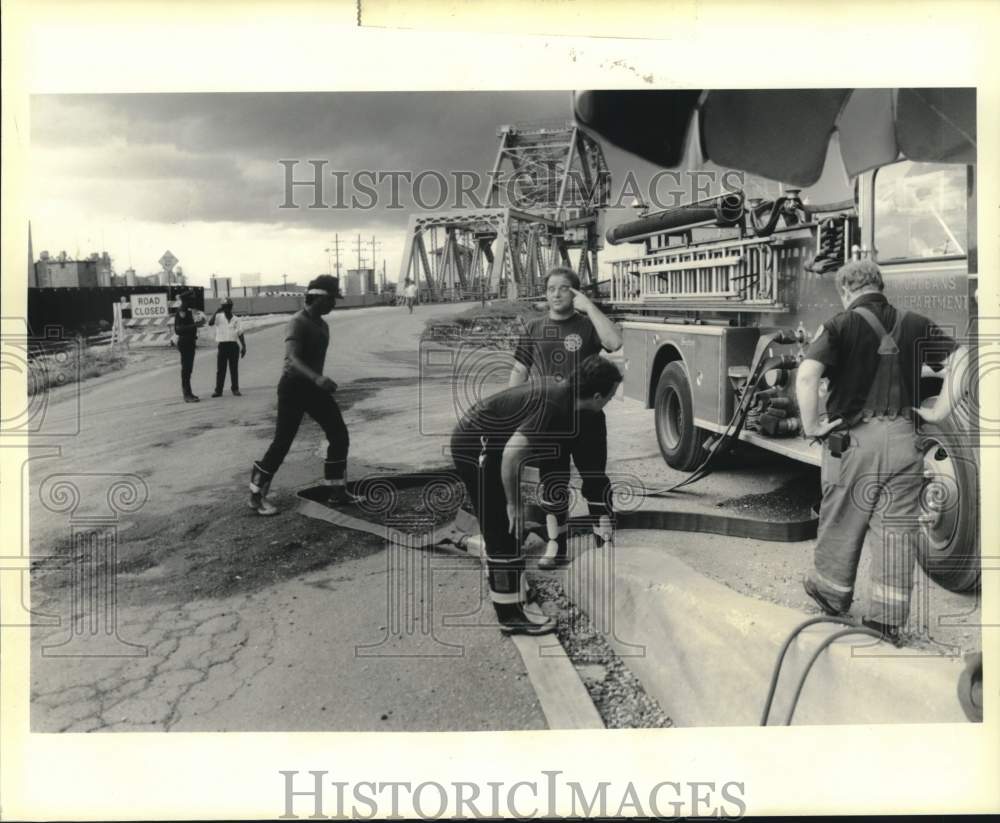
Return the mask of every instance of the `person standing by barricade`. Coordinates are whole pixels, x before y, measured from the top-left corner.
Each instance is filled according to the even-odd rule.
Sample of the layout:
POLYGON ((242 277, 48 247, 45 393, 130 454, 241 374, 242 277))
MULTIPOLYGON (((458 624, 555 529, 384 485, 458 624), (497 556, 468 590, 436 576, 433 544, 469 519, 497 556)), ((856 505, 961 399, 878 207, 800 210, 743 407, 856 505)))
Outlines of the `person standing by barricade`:
POLYGON ((239 360, 245 356, 247 351, 244 333, 241 321, 233 312, 233 301, 227 297, 222 302, 209 321, 209 326, 214 326, 218 351, 215 390, 211 397, 216 398, 222 396, 228 366, 232 392, 233 396, 240 396, 238 369, 239 360))
POLYGON ((174 331, 177 338, 176 346, 180 355, 182 392, 185 402, 198 402, 200 398, 193 394, 191 384, 195 355, 197 335, 197 329, 205 325, 205 317, 199 312, 195 312, 191 307, 192 298, 190 292, 185 292, 180 295, 174 319, 174 331))
POLYGON ((852 261, 839 270, 835 279, 845 311, 820 326, 798 370, 796 391, 804 435, 822 440, 821 482, 823 491, 813 571, 802 581, 807 595, 831 616, 845 615, 851 606, 859 562, 867 533, 873 536, 872 583, 868 615, 861 621, 894 644, 902 644, 901 629, 908 619, 921 511, 920 496, 923 483, 923 458, 915 432, 916 417, 938 423, 949 415, 963 381, 968 352, 926 317, 891 306, 883 294, 884 284, 880 269, 873 261, 852 261), (947 366, 942 392, 930 409, 919 409, 920 367, 925 363, 947 366), (827 422, 820 422, 818 414, 820 378, 828 378, 827 422))

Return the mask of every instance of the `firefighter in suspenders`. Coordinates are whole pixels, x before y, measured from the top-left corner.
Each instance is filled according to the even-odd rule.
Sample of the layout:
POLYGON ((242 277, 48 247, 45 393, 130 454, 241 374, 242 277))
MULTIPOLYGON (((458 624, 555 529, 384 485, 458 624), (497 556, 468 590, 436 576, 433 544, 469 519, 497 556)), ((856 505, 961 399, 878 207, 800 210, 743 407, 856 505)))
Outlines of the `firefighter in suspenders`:
POLYGON ((892 307, 883 294, 884 283, 879 267, 871 260, 852 261, 839 270, 835 280, 845 310, 819 328, 798 370, 797 393, 804 435, 822 440, 821 482, 823 492, 813 570, 804 581, 805 592, 829 615, 845 615, 851 606, 858 566, 866 535, 872 532, 872 585, 868 612, 861 622, 898 646, 903 642, 899 631, 907 622, 920 525, 923 458, 916 435, 916 415, 932 423, 947 418, 959 393, 968 353, 926 317, 892 307), (948 368, 941 392, 931 407, 919 410, 921 365, 948 368), (827 378, 826 422, 818 420, 820 379, 827 378))

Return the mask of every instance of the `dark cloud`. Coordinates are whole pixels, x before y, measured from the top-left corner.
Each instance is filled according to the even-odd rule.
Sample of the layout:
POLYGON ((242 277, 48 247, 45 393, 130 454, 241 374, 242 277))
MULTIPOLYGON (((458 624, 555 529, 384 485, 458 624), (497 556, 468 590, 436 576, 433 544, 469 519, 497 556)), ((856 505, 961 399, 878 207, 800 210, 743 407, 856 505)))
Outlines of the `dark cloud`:
MULTIPOLYGON (((399 210, 387 209, 389 182, 381 184, 378 209, 278 209, 285 198, 285 171, 278 160, 301 160, 294 174, 299 180, 312 174, 305 160, 327 160, 327 171, 433 171, 449 175, 457 169, 487 173, 496 159, 498 126, 521 121, 564 121, 572 118, 570 92, 446 92, 81 95, 37 96, 32 99, 32 143, 45 159, 47 177, 59 179, 60 197, 75 197, 82 210, 98 208, 112 215, 161 222, 240 221, 335 229, 378 224, 402 229, 414 204, 408 186, 402 185, 399 210)), ((604 149, 613 179, 620 185, 629 172, 643 185, 659 169, 609 146, 604 149)), ((338 200, 333 177, 326 174, 324 198, 329 205, 338 200)), ((617 209, 608 214, 608 226, 631 216, 630 209, 617 209)), ((680 200, 687 202, 696 195, 695 186, 684 180, 680 200)), ((298 188, 294 199, 303 206, 312 202, 308 192, 298 188)), ((432 201, 438 186, 429 179, 423 194, 432 201)))
MULTIPOLYGON (((59 169, 61 180, 102 180, 106 190, 138 185, 150 186, 150 213, 132 216, 160 220, 184 208, 186 220, 277 220, 294 224, 336 225, 345 222, 337 211, 277 210, 284 197, 284 171, 279 159, 327 159, 330 168, 352 172, 363 170, 449 171, 454 169, 487 172, 495 161, 497 126, 510 122, 571 117, 569 92, 514 93, 488 92, 351 93, 86 95, 36 96, 32 101, 32 142, 53 157, 63 150, 71 153, 73 167, 59 169), (182 202, 165 203, 169 180, 193 193, 182 202)), ((379 217, 393 224, 405 224, 405 216, 389 213, 379 217)), ((134 192, 120 199, 135 208, 137 199, 134 192)))

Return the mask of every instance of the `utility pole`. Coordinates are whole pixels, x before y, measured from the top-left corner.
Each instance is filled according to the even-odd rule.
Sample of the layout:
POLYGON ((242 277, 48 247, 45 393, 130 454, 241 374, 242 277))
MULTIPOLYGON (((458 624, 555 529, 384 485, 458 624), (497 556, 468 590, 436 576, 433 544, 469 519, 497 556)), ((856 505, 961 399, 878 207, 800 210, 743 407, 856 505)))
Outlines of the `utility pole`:
MULTIPOLYGON (((372 255, 371 253, 372 267, 372 284, 374 289, 375 283, 375 273, 377 250, 379 248, 383 245, 381 241, 376 241, 374 234, 371 239, 372 255)), ((381 287, 377 290, 381 291, 381 287)))
POLYGON ((358 276, 361 281, 361 291, 363 295, 368 291, 364 276, 363 268, 363 264, 367 262, 367 258, 362 256, 362 248, 363 246, 361 234, 359 233, 355 242, 357 257, 357 270, 358 276))
POLYGON ((330 273, 333 274, 334 270, 336 271, 336 277, 340 278, 341 263, 340 262, 340 246, 339 235, 335 234, 335 238, 331 242, 332 246, 326 249, 328 255, 332 253, 335 258, 335 263, 331 265, 330 273))

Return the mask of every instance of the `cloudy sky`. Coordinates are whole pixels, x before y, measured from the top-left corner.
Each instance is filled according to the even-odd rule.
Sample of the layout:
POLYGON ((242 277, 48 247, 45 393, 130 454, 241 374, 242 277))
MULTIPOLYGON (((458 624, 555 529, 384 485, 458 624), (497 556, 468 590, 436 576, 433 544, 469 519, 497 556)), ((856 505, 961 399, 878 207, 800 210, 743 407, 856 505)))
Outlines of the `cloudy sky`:
MULTIPOLYGON (((386 208, 391 183, 378 186, 382 198, 375 209, 304 208, 313 202, 308 191, 296 190, 299 209, 279 209, 285 197, 285 168, 277 161, 297 158, 296 179, 312 176, 307 160, 327 160, 324 197, 328 205, 338 202, 332 171, 438 171, 448 175, 459 169, 487 173, 496 158, 498 126, 505 123, 572 118, 569 93, 521 93, 510 92, 71 95, 33 97, 31 112, 33 199, 31 210, 34 250, 84 255, 106 249, 120 272, 132 265, 140 275, 158 271, 157 259, 169 248, 193 284, 206 285, 211 274, 233 277, 237 286, 243 273, 261 273, 265 282, 303 282, 329 268, 328 249, 335 234, 340 236, 342 265, 355 266, 357 233, 367 242, 373 234, 381 244, 376 256, 379 269, 384 259, 389 281, 397 279, 408 217, 414 206, 407 186, 401 186, 400 209, 386 208)), ((613 180, 622 181, 630 171, 645 182, 657 169, 605 145, 613 180)), ((439 189, 432 178, 421 188, 425 199, 433 202, 439 189)), ((628 208, 608 215, 609 226, 631 214, 628 208)), ((605 260, 627 251, 619 246, 605 260)))

